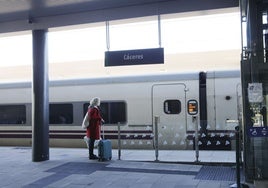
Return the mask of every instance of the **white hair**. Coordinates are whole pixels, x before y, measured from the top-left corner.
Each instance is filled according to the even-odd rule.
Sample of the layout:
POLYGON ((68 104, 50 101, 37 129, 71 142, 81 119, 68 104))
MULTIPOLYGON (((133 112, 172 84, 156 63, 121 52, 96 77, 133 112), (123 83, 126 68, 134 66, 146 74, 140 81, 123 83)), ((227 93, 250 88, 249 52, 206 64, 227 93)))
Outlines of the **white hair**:
POLYGON ((92 98, 90 102, 90 106, 94 107, 95 106, 99 106, 100 104, 100 98, 99 97, 96 97, 92 98))

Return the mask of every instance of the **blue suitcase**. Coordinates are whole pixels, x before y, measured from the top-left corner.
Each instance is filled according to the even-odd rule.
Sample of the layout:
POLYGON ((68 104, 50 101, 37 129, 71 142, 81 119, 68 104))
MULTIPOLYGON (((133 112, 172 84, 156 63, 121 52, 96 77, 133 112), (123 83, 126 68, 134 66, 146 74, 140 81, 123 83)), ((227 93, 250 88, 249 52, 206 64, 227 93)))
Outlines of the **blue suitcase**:
POLYGON ((110 140, 107 140, 103 139, 105 140, 100 140, 98 146, 98 153, 99 161, 111 160, 112 158, 112 145, 110 140))

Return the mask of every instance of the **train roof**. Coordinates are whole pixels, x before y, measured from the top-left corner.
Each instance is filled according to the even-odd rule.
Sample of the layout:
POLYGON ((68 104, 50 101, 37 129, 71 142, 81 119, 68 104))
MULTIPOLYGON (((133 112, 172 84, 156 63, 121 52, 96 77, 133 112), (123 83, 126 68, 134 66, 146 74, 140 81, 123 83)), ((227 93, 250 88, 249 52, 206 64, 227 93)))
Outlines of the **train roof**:
POLYGON ((241 71, 239 70, 223 70, 221 71, 208 71, 207 74, 207 78, 225 78, 229 77, 227 78, 240 77, 241 75, 241 71))
MULTIPOLYGON (((198 80, 199 78, 199 73, 201 72, 185 72, 181 73, 170 73, 152 74, 140 75, 118 76, 111 76, 91 78, 68 79, 60 80, 51 80, 49 83, 50 87, 61 86, 81 85, 96 84, 109 84, 130 83, 153 82, 163 81, 194 80, 198 80)), ((223 70, 219 71, 207 71, 207 78, 229 78, 240 77, 240 70, 223 70)), ((7 88, 30 88, 32 83, 29 81, 25 82, 0 83, 0 89, 7 88)))

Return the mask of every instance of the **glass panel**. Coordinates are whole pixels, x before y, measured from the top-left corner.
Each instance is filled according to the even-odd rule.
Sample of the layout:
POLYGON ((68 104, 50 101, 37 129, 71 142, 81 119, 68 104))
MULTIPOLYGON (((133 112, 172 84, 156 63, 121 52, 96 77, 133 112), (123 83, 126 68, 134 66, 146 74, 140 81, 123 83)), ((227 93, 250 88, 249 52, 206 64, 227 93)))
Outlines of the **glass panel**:
POLYGON ((164 112, 167 114, 179 114, 181 111, 181 102, 178 100, 166 100, 164 103, 164 112))
POLYGON ((87 26, 80 25, 80 28, 76 29, 68 30, 55 31, 51 31, 48 33, 49 47, 48 46, 49 52, 49 63, 54 63, 78 61, 90 60, 101 59, 103 58, 103 54, 106 48, 105 35, 105 28, 104 23, 99 23, 99 25, 90 24, 91 27, 84 28, 87 26))
POLYGON ((89 103, 84 103, 83 108, 83 117, 84 117, 88 110, 89 103))
POLYGON ((210 15, 183 17, 172 18, 166 19, 164 17, 161 21, 162 35, 162 42, 165 49, 165 53, 182 53, 193 52, 210 51, 221 50, 236 49, 240 49, 241 45, 241 33, 239 12, 235 13, 215 14, 210 15))
POLYGON ((25 124, 26 122, 26 106, 24 105, 1 105, 0 108, 0 124, 25 124))
MULTIPOLYGON (((7 67, 18 66, 31 65, 32 63, 32 35, 30 34, 22 34, 15 36, 1 37, 1 34, 0 37, 0 45, 1 57, 4 61, 0 61, 0 67, 7 67)), ((29 78, 31 78, 31 74, 30 73, 29 78)))
POLYGON ((110 102, 109 104, 105 106, 101 106, 101 110, 102 112, 105 111, 109 113, 103 113, 103 119, 108 122, 107 123, 111 124, 124 123, 126 122, 126 106, 124 102, 110 102), (104 108, 106 107, 107 109, 104 108))
POLYGON ((49 107, 49 123, 52 124, 72 124, 73 122, 73 105, 71 104, 50 104, 49 107))
POLYGON ((131 19, 122 21, 118 21, 110 22, 110 50, 122 50, 135 49, 154 48, 159 46, 158 43, 158 20, 156 16, 155 15, 155 19, 147 21, 146 21, 144 17, 142 21, 141 19, 131 19))
MULTIPOLYGON (((105 124, 111 124, 126 123, 126 103, 121 101, 122 102, 101 102, 100 107, 101 114, 105 122, 105 124)), ((83 106, 84 111, 84 115, 86 114, 88 107, 89 103, 85 103, 83 106)))

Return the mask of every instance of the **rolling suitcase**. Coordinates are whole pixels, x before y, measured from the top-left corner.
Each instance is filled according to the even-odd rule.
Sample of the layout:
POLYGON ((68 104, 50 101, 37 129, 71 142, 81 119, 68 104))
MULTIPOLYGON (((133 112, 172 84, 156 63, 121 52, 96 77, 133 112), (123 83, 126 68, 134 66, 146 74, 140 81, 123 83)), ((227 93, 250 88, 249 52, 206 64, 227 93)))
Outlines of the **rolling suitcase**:
POLYGON ((98 146, 98 153, 99 161, 111 160, 112 158, 112 145, 110 140, 104 139, 104 130, 102 130, 103 138, 103 139, 99 141, 98 146))
POLYGON ((105 140, 100 140, 98 146, 98 153, 99 161, 111 160, 112 156, 112 147, 111 142, 112 141, 108 140, 103 139, 105 140))

